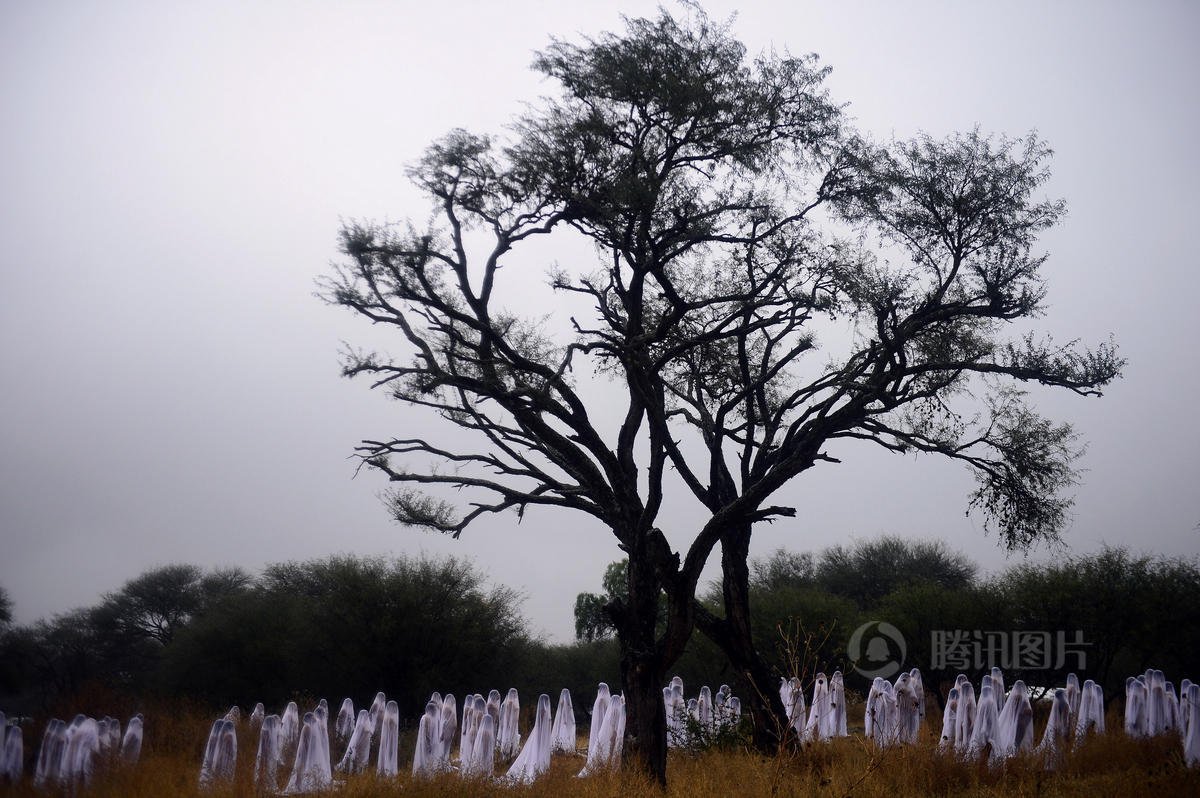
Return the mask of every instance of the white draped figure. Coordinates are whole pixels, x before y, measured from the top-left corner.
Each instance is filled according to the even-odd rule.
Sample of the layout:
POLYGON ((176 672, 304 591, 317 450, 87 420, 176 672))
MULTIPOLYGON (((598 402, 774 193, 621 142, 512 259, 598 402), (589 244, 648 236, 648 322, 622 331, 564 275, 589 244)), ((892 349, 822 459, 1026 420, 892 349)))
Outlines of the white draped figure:
POLYGON ((549 769, 552 750, 551 734, 552 726, 550 697, 546 694, 540 694, 538 701, 534 724, 521 751, 506 774, 508 779, 523 783, 530 783, 549 769))
POLYGON ((364 709, 359 711, 355 726, 343 756, 336 768, 338 772, 353 774, 365 772, 368 766, 369 756, 374 729, 374 724, 370 716, 369 711, 364 709))
POLYGON ((889 746, 897 742, 897 702, 893 685, 885 679, 876 677, 868 696, 865 721, 869 724, 870 730, 869 735, 877 746, 889 746))
POLYGON ((335 737, 340 745, 345 745, 352 734, 355 724, 355 714, 353 702, 351 698, 347 697, 343 701, 341 705, 335 721, 335 737))
POLYGON ((700 688, 699 694, 697 700, 697 719, 700 729, 706 734, 711 734, 714 728, 714 707, 710 688, 706 685, 700 688))
POLYGON ((1077 724, 1080 702, 1081 702, 1082 692, 1078 678, 1075 673, 1068 673, 1066 680, 1066 685, 1065 692, 1068 703, 1070 715, 1069 720, 1072 731, 1077 724))
POLYGON ((904 744, 910 744, 917 741, 920 728, 920 713, 918 696, 910 673, 902 673, 898 678, 894 686, 895 706, 895 736, 897 741, 904 744))
POLYGON ((973 685, 965 675, 958 675, 956 685, 959 692, 959 701, 955 721, 956 725, 954 747, 957 753, 965 753, 969 746, 973 732, 975 719, 977 712, 977 704, 973 685))
POLYGON ((1179 713, 1180 717, 1179 728, 1181 735, 1185 740, 1190 729, 1190 709, 1191 705, 1190 694, 1190 688, 1192 684, 1191 679, 1183 678, 1180 685, 1179 704, 1179 713))
POLYGON ((551 745, 553 750, 574 753, 576 749, 576 725, 570 693, 568 688, 562 688, 554 718, 551 733, 551 745))
POLYGON ((1186 708, 1187 716, 1185 722, 1187 730, 1184 740, 1184 755, 1185 763, 1190 767, 1200 766, 1200 684, 1193 684, 1189 683, 1187 689, 1187 704, 1186 708))
POLYGON ((236 734, 233 722, 224 717, 215 721, 211 730, 200 775, 200 787, 205 788, 232 781, 236 765, 237 746, 236 741, 236 734))
POLYGON ((386 694, 381 691, 376 693, 369 711, 369 717, 371 724, 371 735, 378 733, 382 719, 383 712, 386 705, 386 694))
POLYGON ((598 746, 604 721, 605 715, 609 707, 611 694, 607 684, 601 681, 598 685, 596 698, 593 705, 589 730, 588 747, 588 761, 591 762, 593 758, 593 750, 598 746))
POLYGON ((925 690, 921 673, 918 668, 913 668, 910 672, 910 682, 917 697, 918 713, 919 721, 923 723, 926 713, 925 690))
POLYGON ((1105 733, 1103 695, 1102 688, 1089 678, 1082 687, 1080 703, 1075 728, 1075 745, 1081 744, 1089 734, 1101 734, 1105 733))
MULTIPOLYGON (((452 749, 454 741, 458 734, 457 723, 457 702, 454 696, 448 693, 442 700, 438 728, 438 743, 437 758, 439 770, 449 770, 452 749)), ((468 701, 474 703, 477 699, 482 705, 482 697, 474 697, 468 696, 464 698, 464 704, 468 701)))
POLYGON ((1056 770, 1068 748, 1071 731, 1070 720, 1070 709, 1065 689, 1060 688, 1055 690, 1049 715, 1042 739, 1037 748, 1037 752, 1044 757, 1048 768, 1056 770))
POLYGON ((516 688, 510 688, 500 707, 500 714, 498 732, 498 746, 501 759, 507 761, 511 760, 519 753, 520 747, 519 718, 519 697, 516 688))
POLYGON ((332 784, 329 755, 327 730, 314 712, 306 712, 302 720, 299 741, 297 746, 294 766, 284 793, 288 795, 305 794, 327 790, 332 784))
MULTIPOLYGON (((846 701, 843 675, 841 671, 837 669, 830 678, 830 689, 833 720, 830 735, 836 737, 848 737, 846 701)), ((740 702, 737 703, 740 711, 740 702)))
POLYGON ((818 672, 814 681, 812 702, 809 709, 809 713, 804 733, 805 739, 818 739, 825 740, 832 736, 831 732, 833 720, 832 699, 827 678, 823 672, 818 672))
POLYGON ((399 709, 396 701, 388 701, 385 706, 379 738, 379 748, 377 762, 377 772, 380 776, 389 777, 394 777, 398 775, 399 709))
POLYGON ((265 705, 261 702, 257 702, 254 707, 249 718, 249 722, 253 728, 259 728, 264 720, 266 715, 265 710, 265 705))
POLYGON ((996 703, 998 712, 1003 708, 1006 693, 1003 673, 999 667, 991 667, 991 675, 993 690, 993 696, 996 703))
POLYGON ((437 702, 431 700, 426 705, 424 713, 421 717, 419 722, 413 757, 412 775, 416 778, 429 778, 436 774, 439 760, 437 755, 439 746, 439 742, 437 738, 437 726, 441 709, 437 702))
POLYGON ((1126 734, 1131 737, 1138 738, 1147 736, 1148 732, 1147 719, 1147 688, 1141 678, 1128 677, 1126 681, 1126 695, 1124 715, 1124 726, 1126 734))
MULTIPOLYGON (((459 751, 460 767, 466 768, 473 757, 474 746, 482 716, 477 707, 474 695, 464 698, 461 724, 459 731, 460 736, 459 751)), ((483 714, 488 714, 485 703, 485 710, 483 714)))
POLYGON ((976 759, 985 753, 989 748, 994 751, 997 743, 998 719, 999 714, 993 694, 992 680, 985 678, 978 697, 976 716, 971 738, 966 750, 967 758, 976 759))
POLYGON ((264 717, 259 729, 259 738, 254 771, 254 782, 260 792, 273 793, 278 787, 278 770, 281 764, 283 747, 280 716, 274 714, 264 717))
POLYGON ((789 728, 793 730, 801 740, 805 740, 806 714, 806 708, 802 685, 798 677, 792 677, 787 679, 781 678, 780 695, 789 723, 789 728))
MULTIPOLYGON (((603 719, 598 731, 589 738, 587 762, 578 775, 582 777, 599 770, 619 766, 622 752, 626 717, 624 699, 621 695, 610 695, 602 714, 603 719)), ((593 725, 596 719, 593 715, 593 725)))
POLYGON ((1028 689, 1022 680, 1017 680, 1013 684, 1003 708, 1000 713, 997 726, 997 741, 992 753, 992 761, 1001 761, 1019 752, 1032 750, 1034 742, 1033 717, 1028 689))
POLYGON ((65 751, 67 739, 66 735, 67 725, 61 720, 57 718, 52 718, 47 725, 44 732, 41 746, 35 768, 34 783, 36 787, 40 788, 57 783, 61 776, 61 765, 65 751))
POLYGON ((281 719, 281 731, 284 749, 288 748, 297 742, 300 732, 300 716, 298 706, 295 701, 290 701, 286 706, 281 719))
POLYGON ((93 774, 99 749, 98 726, 95 720, 78 713, 73 720, 64 729, 65 744, 57 768, 58 775, 57 782, 69 788, 86 787, 93 774))
POLYGON ((956 731, 956 715, 959 703, 959 689, 955 687, 950 689, 944 709, 942 728, 938 745, 938 751, 954 750, 956 731))
POLYGON ((683 693, 683 683, 681 677, 675 676, 667 686, 663 688, 663 693, 667 730, 668 734, 667 743, 669 747, 679 747, 687 744, 687 708, 683 693))
POLYGON ((477 701, 483 705, 483 709, 475 714, 477 721, 477 728, 472 741, 468 748, 468 756, 464 758, 460 755, 460 775, 465 778, 474 778, 487 779, 493 775, 496 749, 496 722, 494 716, 487 712, 486 705, 481 696, 476 696, 477 701))
POLYGON ((15 784, 23 776, 24 756, 24 742, 22 728, 18 725, 5 726, 3 713, 0 713, 0 779, 7 779, 11 784, 15 784))

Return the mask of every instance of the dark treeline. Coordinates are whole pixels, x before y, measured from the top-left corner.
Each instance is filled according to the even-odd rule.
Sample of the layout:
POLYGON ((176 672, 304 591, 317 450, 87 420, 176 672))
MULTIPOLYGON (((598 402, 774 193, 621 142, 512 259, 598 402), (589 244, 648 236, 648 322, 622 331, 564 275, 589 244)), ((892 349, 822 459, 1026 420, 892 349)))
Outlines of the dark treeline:
POLYGON ((516 687, 525 695, 568 687, 578 696, 593 694, 597 679, 618 680, 617 655, 612 641, 562 646, 547 645, 534 636, 520 613, 521 595, 507 587, 489 586, 480 570, 460 559, 391 559, 338 556, 325 559, 271 565, 256 577, 236 569, 205 572, 192 565, 171 565, 147 571, 98 603, 27 627, 5 627, 0 638, 0 705, 11 713, 38 714, 53 710, 85 710, 98 696, 188 697, 222 709, 235 702, 247 707, 260 700, 277 712, 289 699, 326 697, 335 708, 345 695, 364 706, 379 689, 398 701, 404 717, 417 717, 433 690, 464 693, 516 687))
MULTIPOLYGON (((404 717, 416 717, 433 690, 461 693, 516 687, 524 697, 570 687, 581 720, 599 680, 619 685, 618 652, 604 621, 604 606, 621 588, 623 571, 618 563, 607 569, 603 595, 581 594, 576 604, 578 642, 549 644, 534 634, 521 614, 521 595, 505 586, 490 586, 479 569, 459 559, 394 559, 339 557, 271 565, 255 576, 238 569, 203 570, 189 564, 151 569, 89 607, 26 626, 12 625, 8 599, 0 590, 0 703, 9 713, 39 714, 62 707, 75 707, 96 694, 194 699, 219 708, 262 701, 276 710, 291 698, 353 698, 358 706, 380 689, 399 702, 404 717)), ((855 630, 868 625, 858 647, 860 656, 873 653, 865 642, 882 621, 899 630, 905 643, 904 668, 919 667, 940 697, 958 671, 977 679, 993 664, 1032 685, 1061 685, 1070 670, 1101 683, 1110 699, 1122 693, 1125 676, 1156 666, 1175 679, 1200 676, 1200 567, 1196 560, 1150 557, 1112 548, 1043 565, 1021 564, 984 579, 973 562, 942 544, 886 537, 809 553, 777 552, 752 564, 751 597, 756 644, 780 674, 844 670, 849 687, 863 690, 869 681, 856 674, 848 652, 855 630), (1039 641, 1050 644, 1045 654, 1026 649, 1022 666, 1012 645, 1028 649, 1039 641)), ((675 670, 692 690, 725 682, 747 691, 716 647, 697 634, 675 670)), ((719 585, 701 602, 715 615, 721 606, 719 585)))
MULTIPOLYGON (((813 676, 819 670, 843 669, 848 687, 865 693, 871 681, 855 672, 849 652, 855 630, 865 628, 857 649, 861 669, 871 669, 869 642, 883 621, 899 630, 905 645, 903 668, 921 668, 927 685, 943 700, 957 673, 967 673, 976 684, 992 665, 1002 666, 1008 681, 1019 678, 1036 687, 1062 686, 1069 671, 1103 685, 1108 700, 1124 695, 1124 678, 1155 666, 1176 682, 1200 675, 1200 560, 1156 557, 1110 547, 1093 554, 1062 557, 1049 564, 1020 563, 992 576, 982 577, 975 563, 941 543, 885 537, 831 547, 816 554, 780 551, 751 563, 750 595, 755 643, 777 673, 813 676)), ((716 647, 697 633, 677 670, 712 685, 724 681, 746 690, 716 647)), ((603 606, 612 597, 619 564, 612 565, 605 579, 605 594, 582 594, 576 602, 576 633, 583 639, 604 639, 611 631, 604 621, 603 606)), ((721 615, 720 586, 714 586, 701 602, 709 612, 721 615)), ((891 656, 900 653, 889 641, 891 656)))

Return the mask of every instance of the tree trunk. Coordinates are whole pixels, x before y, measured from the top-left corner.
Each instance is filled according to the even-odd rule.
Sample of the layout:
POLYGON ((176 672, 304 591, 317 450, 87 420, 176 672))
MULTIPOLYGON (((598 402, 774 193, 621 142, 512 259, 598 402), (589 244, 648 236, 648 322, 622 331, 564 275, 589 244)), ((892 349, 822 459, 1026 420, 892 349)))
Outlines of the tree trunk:
POLYGON ((628 600, 609 610, 617 626, 620 649, 622 685, 626 704, 626 728, 630 754, 638 767, 664 789, 666 785, 667 735, 662 689, 666 681, 665 672, 670 663, 665 662, 657 638, 658 609, 662 586, 654 565, 644 551, 630 551, 628 570, 628 600))
POLYGON ((771 673, 770 669, 755 647, 750 622, 748 554, 751 529, 749 524, 722 535, 722 584, 725 618, 718 619, 706 614, 698 614, 697 622, 702 632, 725 653, 739 678, 744 710, 748 710, 753 724, 753 746, 763 753, 776 752, 789 724, 777 686, 778 678, 771 673))

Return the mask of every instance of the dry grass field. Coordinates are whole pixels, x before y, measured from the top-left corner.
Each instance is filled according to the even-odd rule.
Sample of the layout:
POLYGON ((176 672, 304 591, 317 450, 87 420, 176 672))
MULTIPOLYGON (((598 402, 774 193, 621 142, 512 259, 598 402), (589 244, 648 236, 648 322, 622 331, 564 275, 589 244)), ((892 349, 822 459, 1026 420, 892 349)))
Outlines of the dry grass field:
MULTIPOLYGON (((1153 796, 1200 796, 1200 769, 1185 768, 1178 737, 1133 741, 1118 731, 1091 740, 1069 755, 1058 771, 1047 771, 1038 759, 1018 757, 999 767, 963 762, 935 751, 937 729, 930 717, 921 745, 878 750, 858 735, 768 757, 741 750, 715 750, 697 753, 671 752, 667 795, 679 798, 718 798, 726 796, 811 796, 823 798, 905 798, 909 796, 959 796, 975 798, 998 796, 1153 796)), ((256 736, 244 722, 240 730, 238 774, 231 785, 203 792, 198 787, 199 767, 211 719, 198 712, 160 712, 146 713, 146 738, 141 762, 134 768, 113 770, 99 775, 85 795, 101 798, 157 798, 206 795, 215 798, 246 798, 256 795, 252 775, 256 736)), ((424 782, 405 773, 395 779, 379 779, 370 774, 349 778, 328 793, 348 798, 462 796, 473 798, 606 798, 657 793, 652 786, 633 772, 618 772, 577 779, 584 757, 556 755, 549 773, 530 786, 511 786, 498 782, 464 781, 452 773, 424 782)), ((28 778, 19 785, 0 788, 2 795, 41 796, 28 778)), ((27 732, 27 754, 32 757, 39 742, 27 732)), ((411 736, 401 739, 401 757, 411 752, 411 736)), ((1120 729, 1120 715, 1109 713, 1109 728, 1120 729)), ((861 707, 850 706, 851 717, 861 717, 861 707)))

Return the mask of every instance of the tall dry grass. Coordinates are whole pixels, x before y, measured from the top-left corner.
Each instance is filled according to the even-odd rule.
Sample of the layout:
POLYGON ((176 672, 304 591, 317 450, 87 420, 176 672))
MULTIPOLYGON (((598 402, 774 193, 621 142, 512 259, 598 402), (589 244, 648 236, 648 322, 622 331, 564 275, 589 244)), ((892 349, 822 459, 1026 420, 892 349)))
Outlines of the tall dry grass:
MULTIPOLYGON (((878 749, 858 735, 768 757, 745 750, 670 753, 667 796, 678 798, 723 798, 727 796, 810 796, 822 798, 900 798, 932 796, 987 798, 1002 796, 1154 796, 1200 796, 1200 770, 1185 768, 1178 736, 1132 741, 1119 731, 1091 739, 1068 755, 1058 770, 1049 772, 1035 757, 1019 756, 999 767, 962 761, 936 752, 936 730, 929 721, 921 745, 878 749)), ((86 795, 101 798, 161 798, 204 795, 213 798, 249 798, 256 795, 251 776, 257 737, 244 721, 239 732, 238 772, 233 784, 201 793, 197 778, 211 718, 195 710, 180 711, 161 706, 147 713, 143 759, 134 769, 115 768, 99 775, 86 795)), ((658 794, 652 785, 638 774, 627 770, 577 779, 584 757, 557 755, 548 773, 530 786, 510 786, 494 781, 465 781, 451 773, 423 782, 406 773, 395 779, 377 779, 372 773, 350 778, 328 794, 352 798, 381 798, 385 796, 492 798, 606 798, 658 794)), ((4 795, 39 796, 28 778, 19 785, 0 789, 4 795)), ((411 755, 411 732, 401 739, 401 756, 411 755)), ((29 758, 34 757, 39 740, 28 740, 29 758)), ((1109 714, 1110 728, 1120 728, 1120 716, 1109 714)))

